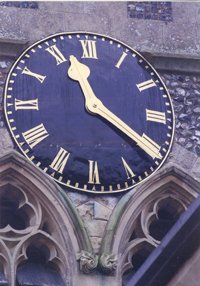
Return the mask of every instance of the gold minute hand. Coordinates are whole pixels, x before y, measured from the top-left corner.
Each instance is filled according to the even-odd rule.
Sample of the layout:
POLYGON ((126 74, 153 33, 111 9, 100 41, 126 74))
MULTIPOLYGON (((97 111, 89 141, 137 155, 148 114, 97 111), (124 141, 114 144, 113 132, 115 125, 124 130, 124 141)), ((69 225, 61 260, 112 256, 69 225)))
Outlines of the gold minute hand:
POLYGON ((111 123, 130 138, 135 141, 140 148, 141 148, 154 159, 155 158, 163 159, 160 153, 160 146, 151 139, 144 134, 141 136, 132 129, 118 117, 109 110, 104 105, 95 95, 87 79, 90 74, 90 68, 85 65, 79 62, 74 56, 70 56, 71 65, 68 71, 69 77, 79 82, 81 88, 83 92, 85 99, 85 104, 86 110, 90 113, 99 115, 111 123))

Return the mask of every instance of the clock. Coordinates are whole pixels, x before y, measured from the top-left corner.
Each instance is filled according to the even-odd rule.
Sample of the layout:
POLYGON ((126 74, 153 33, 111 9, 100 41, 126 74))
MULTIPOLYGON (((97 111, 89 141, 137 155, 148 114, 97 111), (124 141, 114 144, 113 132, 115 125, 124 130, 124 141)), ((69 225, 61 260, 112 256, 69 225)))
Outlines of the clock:
POLYGON ((79 32, 55 34, 39 41, 26 49, 13 65, 8 75, 4 91, 4 108, 9 129, 16 143, 21 151, 31 162, 68 189, 86 192, 105 193, 112 193, 125 191, 131 189, 157 171, 166 159, 172 145, 174 130, 174 115, 171 100, 163 81, 151 65, 136 51, 118 40, 99 34, 79 32))

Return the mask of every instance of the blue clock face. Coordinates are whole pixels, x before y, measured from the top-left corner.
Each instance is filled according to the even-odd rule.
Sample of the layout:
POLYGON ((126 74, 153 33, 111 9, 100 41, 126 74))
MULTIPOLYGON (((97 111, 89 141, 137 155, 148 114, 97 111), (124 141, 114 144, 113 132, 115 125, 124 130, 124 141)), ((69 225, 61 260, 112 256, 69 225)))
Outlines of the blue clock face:
POLYGON ((174 122, 173 111, 169 95, 162 81, 156 72, 150 65, 139 53, 122 43, 106 36, 89 33, 62 33, 51 36, 36 43, 27 49, 14 64, 8 76, 5 88, 5 112, 9 128, 14 139, 25 156, 30 159, 33 163, 60 183, 75 190, 103 193, 126 191, 146 179, 158 169, 167 157, 173 140, 174 122))

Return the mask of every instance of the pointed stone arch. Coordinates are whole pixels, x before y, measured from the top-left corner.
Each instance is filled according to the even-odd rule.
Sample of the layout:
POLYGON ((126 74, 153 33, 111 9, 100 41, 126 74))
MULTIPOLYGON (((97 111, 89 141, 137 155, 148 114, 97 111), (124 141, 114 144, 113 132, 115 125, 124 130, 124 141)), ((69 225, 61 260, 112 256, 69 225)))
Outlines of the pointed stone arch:
POLYGON ((105 272, 117 269, 116 274, 119 280, 124 273, 130 270, 137 269, 139 260, 141 264, 145 258, 143 253, 148 253, 158 246, 161 240, 172 225, 176 221, 180 215, 191 203, 198 195, 200 191, 200 182, 189 175, 177 166, 168 164, 140 186, 123 196, 115 208, 111 216, 105 231, 104 239, 102 243, 101 250, 100 265, 105 272), (166 229, 160 227, 161 220, 166 218, 171 217, 167 221, 166 229), (162 229, 162 232, 157 235, 156 231, 162 229))
POLYGON ((21 224, 15 223, 15 219, 12 215, 5 221, 0 221, 0 244, 5 245, 6 260, 3 252, 1 262, 3 265, 4 273, 7 277, 9 286, 15 286, 16 274, 18 264, 27 259, 26 247, 26 243, 36 237, 48 245, 49 254, 54 263, 60 263, 59 267, 61 275, 67 286, 76 285, 75 278, 78 272, 77 254, 83 251, 92 252, 92 247, 82 220, 73 204, 70 200, 65 192, 52 180, 17 152, 12 151, 0 158, 0 194, 1 212, 13 210, 16 217, 23 221, 21 224), (9 267, 4 261, 9 260, 9 267))

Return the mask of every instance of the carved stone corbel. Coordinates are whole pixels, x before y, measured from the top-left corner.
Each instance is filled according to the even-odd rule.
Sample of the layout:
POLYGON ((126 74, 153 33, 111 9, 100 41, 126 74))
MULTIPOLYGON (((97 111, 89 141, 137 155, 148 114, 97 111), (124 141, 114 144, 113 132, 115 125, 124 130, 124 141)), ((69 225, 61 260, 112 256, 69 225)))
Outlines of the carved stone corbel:
POLYGON ((103 253, 99 258, 99 265, 98 263, 99 269, 100 271, 106 274, 114 274, 117 268, 117 256, 114 254, 107 254, 103 253))
POLYGON ((92 253, 82 250, 81 252, 77 254, 77 261, 81 262, 80 263, 80 269, 83 273, 88 274, 95 270, 97 268, 98 262, 98 256, 92 253))

